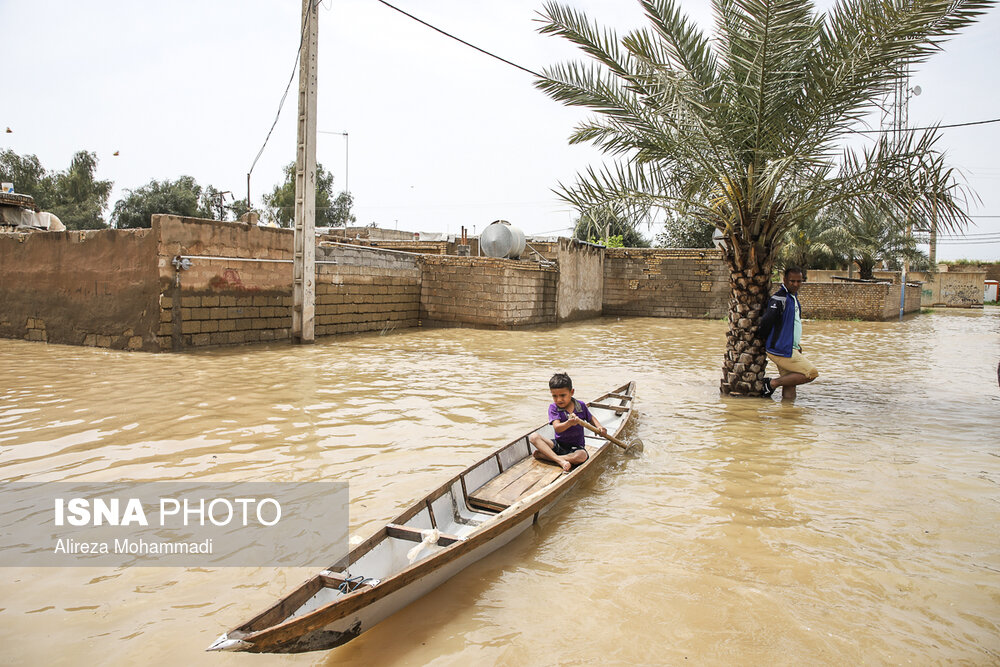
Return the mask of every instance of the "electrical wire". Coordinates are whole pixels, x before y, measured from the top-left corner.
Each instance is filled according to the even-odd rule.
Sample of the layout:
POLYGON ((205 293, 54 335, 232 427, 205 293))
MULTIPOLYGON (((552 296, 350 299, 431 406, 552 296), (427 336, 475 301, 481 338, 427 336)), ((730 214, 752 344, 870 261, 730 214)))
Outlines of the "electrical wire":
POLYGON ((443 30, 393 5, 385 0, 376 0, 380 3, 432 29, 473 49, 534 76, 538 78, 545 78, 539 74, 531 70, 481 48, 443 30))
POLYGON ((300 41, 296 53, 291 75, 281 98, 275 118, 259 151, 254 159, 248 172, 248 176, 252 173, 258 161, 265 149, 276 125, 278 121, 292 83, 298 70, 298 65, 306 32, 308 30, 312 15, 312 10, 320 4, 321 0, 316 0, 310 5, 310 9, 307 11, 300 36, 300 41))
MULTIPOLYGON (((1000 118, 951 124, 943 124, 934 126, 916 127, 907 127, 901 129, 905 130, 923 130, 940 129, 964 127, 996 123, 1000 122, 1000 118)), ((854 130, 850 132, 858 134, 867 134, 890 133, 898 131, 894 128, 888 129, 854 130)))
MULTIPOLYGON (((538 78, 545 78, 540 74, 477 46, 423 20, 390 3, 386 0, 377 0, 377 1, 419 23, 486 55, 534 76, 538 78)), ((996 123, 1000 123, 1000 118, 983 120, 923 127, 904 128, 908 130, 924 130, 954 128, 972 126, 996 123)), ((873 129, 871 130, 851 130, 851 132, 859 134, 874 134, 895 132, 897 129, 873 129)))

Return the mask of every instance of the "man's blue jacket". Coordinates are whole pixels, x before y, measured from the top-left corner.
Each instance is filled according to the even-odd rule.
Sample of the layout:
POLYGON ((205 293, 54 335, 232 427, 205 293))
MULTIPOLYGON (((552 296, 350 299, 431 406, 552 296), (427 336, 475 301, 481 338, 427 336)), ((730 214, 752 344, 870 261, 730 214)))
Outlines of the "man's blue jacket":
POLYGON ((770 297, 764 313, 761 318, 758 330, 758 337, 764 341, 766 350, 775 355, 783 357, 791 357, 793 348, 795 312, 794 303, 795 299, 782 284, 776 293, 770 297), (786 304, 793 307, 786 308, 786 304))

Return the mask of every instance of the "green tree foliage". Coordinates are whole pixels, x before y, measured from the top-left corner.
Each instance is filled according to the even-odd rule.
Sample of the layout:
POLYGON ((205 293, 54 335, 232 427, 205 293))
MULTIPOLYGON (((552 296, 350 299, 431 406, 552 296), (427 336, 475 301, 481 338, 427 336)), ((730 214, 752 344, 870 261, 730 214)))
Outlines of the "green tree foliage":
POLYGON ((345 226, 356 222, 356 217, 352 212, 354 199, 352 194, 343 190, 337 196, 333 203, 331 213, 331 217, 334 226, 345 226))
POLYGON ((13 183, 17 192, 31 195, 40 209, 55 214, 68 229, 95 229, 107 227, 103 214, 107 206, 113 184, 111 181, 94 179, 98 161, 95 152, 80 151, 75 154, 68 169, 61 172, 50 172, 44 169, 35 155, 20 156, 9 150, 4 150, 0 155, 0 178, 13 183))
POLYGON ((601 244, 611 247, 649 247, 650 244, 637 229, 638 216, 630 215, 628 211, 622 207, 600 206, 583 211, 577 220, 574 228, 573 237, 577 239, 601 244), (610 242, 617 237, 622 245, 615 246, 610 242))
MULTIPOLYGON (((316 186, 316 216, 315 223, 316 227, 343 226, 356 220, 351 213, 353 198, 349 193, 343 192, 335 199, 333 195, 334 176, 317 163, 316 186)), ((264 195, 264 203, 267 208, 266 217, 282 227, 289 227, 294 223, 295 207, 295 177, 296 167, 295 162, 291 162, 284 168, 285 180, 274 187, 273 192, 264 195)))
POLYGON ((55 202, 47 209, 56 215, 68 229, 99 229, 107 226, 103 216, 104 211, 107 207, 113 184, 110 180, 94 180, 98 160, 95 153, 82 151, 75 154, 68 169, 55 175, 55 202))
POLYGON ((234 219, 238 220, 245 214, 253 210, 251 206, 250 207, 246 198, 242 198, 234 201, 229 204, 228 209, 232 214, 234 219))
POLYGON ((657 235, 655 240, 657 246, 668 248, 710 248, 714 246, 713 235, 715 228, 712 224, 689 214, 675 214, 668 219, 662 232, 657 235))
POLYGON ((917 247, 917 240, 907 228, 907 219, 896 217, 893 211, 877 206, 839 207, 834 215, 839 218, 838 226, 834 230, 837 239, 834 246, 846 260, 858 264, 860 279, 872 279, 875 268, 884 261, 892 270, 899 270, 903 262, 907 262, 912 270, 931 270, 929 256, 917 247))
POLYGON ((956 229, 968 222, 959 187, 935 147, 938 131, 885 133, 860 152, 844 145, 883 96, 892 91, 907 68, 924 62, 947 39, 994 5, 992 0, 843 0, 822 16, 808 0, 721 0, 714 2, 715 34, 710 37, 681 11, 679 0, 639 0, 651 25, 620 38, 573 8, 552 2, 545 4, 541 32, 565 38, 581 49, 589 61, 550 66, 536 85, 559 103, 591 109, 595 115, 578 126, 569 141, 594 144, 608 155, 607 166, 582 173, 575 184, 561 188, 561 197, 580 210, 619 203, 669 211, 684 207, 722 232, 726 242, 724 257, 732 274, 729 325, 721 386, 722 393, 759 394, 766 360, 756 333, 778 251, 789 229, 832 203, 857 200, 885 202, 898 211, 918 209, 929 213, 935 198, 939 228, 956 229))
POLYGON ((35 202, 40 208, 47 210, 53 201, 53 178, 44 168, 37 157, 33 155, 21 156, 11 150, 7 149, 0 152, 0 180, 13 183, 17 193, 29 195, 34 198, 35 202))
POLYGON ((165 180, 161 181, 153 180, 148 184, 134 190, 126 190, 126 196, 115 204, 112 219, 114 226, 121 228, 147 228, 151 226, 152 214, 171 214, 181 216, 217 219, 215 205, 211 196, 217 191, 213 188, 203 189, 192 176, 182 176, 175 181, 165 180))
POLYGON ((787 231, 783 243, 777 262, 779 268, 794 266, 805 269, 837 269, 846 265, 847 254, 844 244, 845 236, 837 219, 825 211, 811 216, 803 220, 787 231))

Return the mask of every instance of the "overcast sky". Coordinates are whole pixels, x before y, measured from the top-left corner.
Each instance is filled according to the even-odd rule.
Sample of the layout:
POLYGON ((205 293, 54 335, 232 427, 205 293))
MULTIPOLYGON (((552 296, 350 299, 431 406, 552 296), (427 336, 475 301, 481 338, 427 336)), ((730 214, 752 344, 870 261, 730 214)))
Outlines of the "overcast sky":
MULTIPOLYGON (((246 175, 267 134, 292 71, 299 38, 301 4, 296 0, 175 0, 155 3, 130 0, 0 0, 0 81, 0 145, 21 154, 36 154, 47 169, 64 170, 77 150, 95 151, 99 158, 98 177, 115 181, 112 204, 128 189, 185 174, 245 198, 246 175)), ((592 148, 567 146, 566 138, 583 112, 562 107, 533 88, 533 76, 465 47, 373 0, 326 0, 320 11, 318 129, 350 135, 319 134, 317 159, 334 174, 336 192, 348 184, 355 197, 358 222, 408 230, 457 233, 462 225, 477 232, 495 219, 507 219, 530 235, 568 234, 573 214, 551 190, 600 158, 592 148)), ((910 125, 966 122, 1000 117, 1000 9, 995 8, 976 25, 952 41, 911 78, 923 93, 910 101, 910 125)), ((465 40, 536 72, 555 62, 578 57, 563 40, 537 34, 540 0, 397 0, 392 3, 465 40)), ((977 224, 968 234, 996 233, 996 243, 941 243, 939 258, 1000 259, 1000 123, 945 130, 943 140, 952 164, 962 170, 983 201, 970 207, 977 224)), ((281 168, 295 157, 296 77, 275 130, 251 177, 253 203, 282 179, 281 168)), ((622 32, 644 22, 637 4, 626 0, 575 0, 571 3, 622 32)), ((711 26, 709 0, 691 0, 683 6, 698 21, 711 26)))

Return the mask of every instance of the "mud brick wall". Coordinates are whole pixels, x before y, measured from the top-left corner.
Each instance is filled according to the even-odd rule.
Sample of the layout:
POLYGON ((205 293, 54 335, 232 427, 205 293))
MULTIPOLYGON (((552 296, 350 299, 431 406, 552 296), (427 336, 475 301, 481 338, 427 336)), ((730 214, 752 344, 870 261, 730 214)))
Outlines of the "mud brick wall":
MULTIPOLYGON (((283 340, 290 339, 292 320, 292 230, 267 228, 170 216, 155 216, 154 228, 162 236, 159 263, 161 278, 159 341, 162 350, 283 340), (177 255, 190 256, 191 268, 178 271, 171 262, 177 255)), ((317 247, 315 336, 400 329, 419 325, 420 274, 418 256, 336 243, 317 247)))
POLYGON ((288 339, 290 335, 292 295, 291 291, 293 234, 291 230, 252 226, 241 223, 213 221, 167 215, 153 215, 152 229, 158 240, 157 268, 159 273, 160 305, 158 336, 159 349, 177 351, 190 348, 288 339), (190 256, 190 269, 177 270, 171 261, 178 256, 190 256))
POLYGON ((425 256, 421 258, 422 278, 420 303, 422 323, 429 326, 467 326, 489 328, 507 328, 556 322, 556 296, 558 273, 556 267, 544 267, 534 262, 480 257, 425 256))
MULTIPOLYGON (((899 317, 900 286, 888 284, 836 283, 807 283, 801 286, 799 294, 804 316, 808 318, 833 319, 857 319, 871 321, 881 321, 899 317)), ((921 291, 920 286, 906 286, 905 305, 905 313, 920 311, 921 291)), ((777 284, 773 286, 772 293, 778 288, 777 284)))
POLYGON ((710 249, 662 249, 609 248, 605 251, 603 315, 696 318, 717 318, 726 316, 729 296, 729 273, 718 250, 710 249))
POLYGON ((419 326, 421 272, 418 256, 400 252, 390 252, 340 245, 321 246, 317 250, 317 261, 333 261, 337 264, 318 264, 316 288, 315 332, 316 336, 373 331, 387 332, 393 330, 419 326))
POLYGON ((101 230, 0 234, 0 337, 131 350, 156 350, 159 315, 156 264, 156 239, 149 229, 133 230, 101 230))

